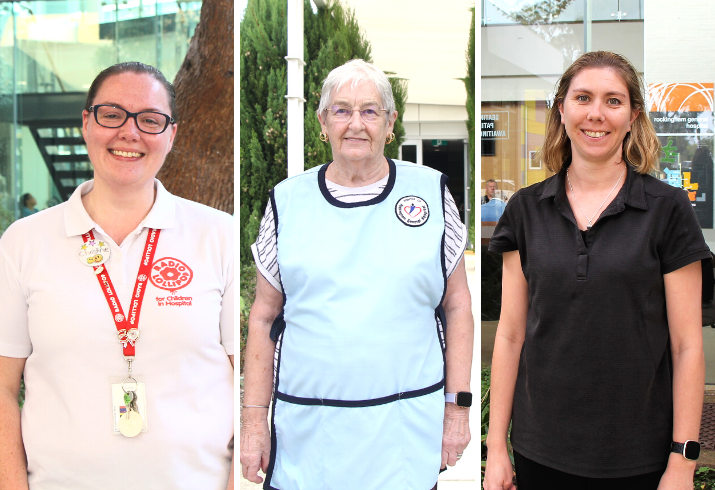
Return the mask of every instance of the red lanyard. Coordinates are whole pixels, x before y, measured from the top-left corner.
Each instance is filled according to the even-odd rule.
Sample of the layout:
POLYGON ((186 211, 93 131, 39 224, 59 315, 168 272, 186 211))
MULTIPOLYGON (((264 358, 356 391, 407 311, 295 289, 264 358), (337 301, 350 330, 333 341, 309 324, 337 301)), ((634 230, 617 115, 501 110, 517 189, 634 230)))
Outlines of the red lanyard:
MULTIPOLYGON (((103 265, 93 266, 94 271, 112 314, 118 333, 119 341, 123 346, 123 356, 129 360, 135 357, 135 344, 139 335, 138 324, 143 298, 149 278, 154 256, 159 239, 160 229, 149 229, 142 260, 131 299, 130 317, 126 317, 108 273, 107 269, 103 265)), ((96 238, 91 230, 82 236, 85 243, 96 238)))

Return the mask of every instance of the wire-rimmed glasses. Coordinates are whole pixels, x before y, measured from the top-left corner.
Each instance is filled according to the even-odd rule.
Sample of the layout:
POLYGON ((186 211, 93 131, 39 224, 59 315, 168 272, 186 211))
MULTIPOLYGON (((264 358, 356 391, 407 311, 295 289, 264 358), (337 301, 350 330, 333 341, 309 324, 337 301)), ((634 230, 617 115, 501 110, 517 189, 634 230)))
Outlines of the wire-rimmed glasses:
POLYGON ((325 110, 327 110, 335 120, 343 122, 350 120, 354 111, 358 111, 361 117, 364 122, 373 122, 377 120, 386 109, 382 109, 375 105, 366 106, 360 109, 354 109, 348 106, 340 105, 334 105, 325 110))
POLYGON ((119 107, 105 104, 92 105, 87 111, 94 114, 96 122, 101 126, 109 128, 119 128, 130 118, 134 119, 138 129, 143 132, 149 134, 159 134, 164 132, 170 123, 175 123, 174 119, 168 115, 159 112, 149 111, 142 111, 137 113, 133 113, 119 107))

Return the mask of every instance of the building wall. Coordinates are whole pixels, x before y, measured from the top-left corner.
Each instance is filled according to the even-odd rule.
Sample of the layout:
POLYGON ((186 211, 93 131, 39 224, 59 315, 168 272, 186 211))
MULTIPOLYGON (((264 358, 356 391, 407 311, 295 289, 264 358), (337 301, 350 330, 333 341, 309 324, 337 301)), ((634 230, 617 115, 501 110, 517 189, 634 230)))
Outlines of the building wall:
MULTIPOLYGON (((671 1, 663 0, 649 0, 646 6, 646 13, 644 34, 645 46, 645 78, 647 83, 686 82, 711 83, 715 82, 715 52, 710 48, 715 40, 715 3, 705 0, 692 0, 688 2, 688 8, 673 10, 671 1)), ((702 229, 710 249, 715 251, 715 229, 702 229)))
POLYGON ((715 37, 715 4, 708 0, 689 0, 686 8, 674 8, 673 2, 666 0, 649 0, 646 4, 645 33, 645 68, 646 78, 649 83, 666 82, 715 82, 715 52, 712 48, 715 37))
POLYGON ((464 105, 466 101, 466 91, 460 79, 466 75, 466 56, 471 18, 470 7, 474 6, 474 0, 444 0, 437 3, 431 0, 413 0, 409 2, 402 0, 347 0, 342 3, 353 9, 359 24, 372 46, 373 61, 381 70, 394 72, 397 76, 408 79, 408 102, 415 103, 450 105, 464 105))

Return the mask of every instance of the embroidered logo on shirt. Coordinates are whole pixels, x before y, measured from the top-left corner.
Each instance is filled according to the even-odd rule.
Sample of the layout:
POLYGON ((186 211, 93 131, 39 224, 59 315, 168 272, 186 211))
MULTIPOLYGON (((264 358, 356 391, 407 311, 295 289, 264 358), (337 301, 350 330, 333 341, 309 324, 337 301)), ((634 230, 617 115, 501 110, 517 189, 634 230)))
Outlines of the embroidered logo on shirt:
POLYGON ((408 226, 413 227, 418 227, 426 223, 429 217, 429 209, 427 204, 422 198, 415 196, 406 196, 398 200, 395 208, 395 212, 398 219, 408 226))
POLYGON ((151 283, 158 288, 170 291, 172 295, 178 290, 187 286, 191 281, 193 277, 193 272, 186 264, 179 260, 171 257, 167 257, 156 260, 152 265, 150 279, 151 283))

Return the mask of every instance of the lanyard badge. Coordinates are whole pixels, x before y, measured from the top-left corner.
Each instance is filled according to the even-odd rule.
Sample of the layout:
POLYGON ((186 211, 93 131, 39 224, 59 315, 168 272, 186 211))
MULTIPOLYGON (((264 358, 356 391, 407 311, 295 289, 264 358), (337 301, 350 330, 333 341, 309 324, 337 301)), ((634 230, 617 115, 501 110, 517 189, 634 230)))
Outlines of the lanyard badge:
POLYGON ((124 358, 128 363, 128 375, 122 382, 122 389, 125 393, 126 411, 119 419, 119 429, 122 434, 128 437, 133 437, 140 433, 144 425, 136 407, 136 388, 138 384, 132 376, 132 363, 135 357, 135 348, 139 335, 138 323, 144 296, 160 234, 160 229, 149 229, 142 259, 130 302, 128 318, 125 314, 107 270, 103 265, 110 257, 110 248, 104 242, 96 240, 92 230, 82 236, 84 242, 79 255, 80 261, 84 264, 92 267, 108 305, 117 330, 118 339, 122 346, 124 358), (130 388, 124 388, 125 382, 129 382, 130 388))

